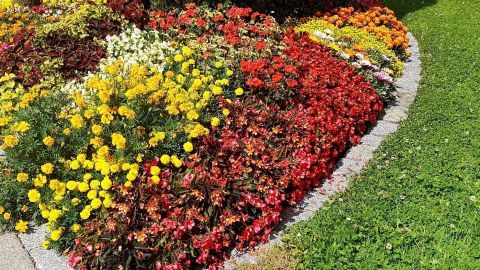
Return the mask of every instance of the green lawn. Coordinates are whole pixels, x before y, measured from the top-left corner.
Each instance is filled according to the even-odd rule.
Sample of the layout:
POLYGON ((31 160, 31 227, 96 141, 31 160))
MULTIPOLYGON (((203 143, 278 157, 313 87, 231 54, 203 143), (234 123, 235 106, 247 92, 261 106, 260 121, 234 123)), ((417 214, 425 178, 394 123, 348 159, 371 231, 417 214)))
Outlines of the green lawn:
POLYGON ((417 100, 412 106, 409 119, 403 123, 399 131, 388 139, 376 153, 376 159, 351 184, 347 192, 339 196, 311 220, 293 228, 288 242, 293 247, 292 254, 299 258, 299 269, 480 269, 480 0, 449 0, 429 1, 407 0, 389 0, 387 5, 396 11, 419 41, 422 54, 422 79, 417 100))

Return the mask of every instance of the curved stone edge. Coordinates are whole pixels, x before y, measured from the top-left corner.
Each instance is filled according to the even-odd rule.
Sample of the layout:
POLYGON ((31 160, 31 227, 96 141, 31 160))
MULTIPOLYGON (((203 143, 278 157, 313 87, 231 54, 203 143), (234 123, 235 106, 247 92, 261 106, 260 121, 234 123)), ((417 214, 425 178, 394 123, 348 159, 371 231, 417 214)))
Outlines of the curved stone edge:
MULTIPOLYGON (((349 149, 346 154, 339 162, 333 173, 333 177, 325 181, 323 185, 313 190, 295 207, 286 209, 282 215, 282 221, 272 235, 268 243, 259 246, 255 249, 267 249, 275 245, 281 245, 285 229, 299 222, 310 219, 321 208, 331 195, 344 191, 353 176, 359 174, 364 167, 373 159, 375 150, 377 150, 385 138, 395 132, 398 128, 401 121, 407 119, 409 106, 414 102, 421 77, 421 66, 420 53, 418 42, 409 31, 408 36, 410 39, 409 48, 411 52, 411 56, 404 66, 404 72, 402 76, 396 80, 395 85, 397 97, 396 102, 385 109, 376 126, 370 129, 362 138, 361 143, 349 149)), ((236 264, 256 264, 257 258, 253 251, 241 252, 234 250, 231 254, 231 259, 225 263, 224 268, 229 270, 234 269, 236 264)))
MULTIPOLYGON (((398 129, 399 123, 407 118, 409 105, 414 101, 419 84, 421 67, 420 54, 418 42, 409 32, 411 57, 409 61, 405 63, 404 74, 396 80, 397 102, 386 109, 380 121, 362 139, 361 144, 352 147, 340 161, 337 167, 334 171, 332 179, 328 179, 322 186, 313 190, 297 207, 286 209, 283 215, 282 222, 278 225, 277 229, 271 237, 269 242, 256 248, 267 248, 276 244, 281 244, 284 229, 297 223, 311 218, 323 205, 331 195, 345 190, 351 177, 359 173, 373 157, 373 153, 387 136, 393 133, 398 129)), ((17 234, 20 240, 33 261, 37 270, 65 270, 69 269, 66 257, 62 256, 54 251, 42 249, 41 245, 46 234, 46 226, 42 225, 29 234, 17 234)), ((232 253, 232 259, 225 263, 224 269, 235 269, 235 263, 254 263, 258 259, 249 252, 241 253, 235 250, 232 253)))

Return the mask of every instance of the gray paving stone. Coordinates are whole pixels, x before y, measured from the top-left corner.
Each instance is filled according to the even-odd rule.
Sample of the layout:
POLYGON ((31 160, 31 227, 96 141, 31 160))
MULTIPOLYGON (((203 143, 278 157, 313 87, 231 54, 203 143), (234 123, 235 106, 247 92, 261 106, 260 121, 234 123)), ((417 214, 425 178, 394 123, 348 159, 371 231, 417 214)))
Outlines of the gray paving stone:
POLYGON ((378 136, 372 134, 368 134, 363 137, 361 141, 362 144, 378 148, 383 141, 384 139, 384 137, 378 136))
POLYGON ((376 148, 371 146, 361 144, 354 147, 350 149, 345 157, 347 159, 349 159, 359 161, 363 168, 364 163, 368 162, 369 161, 373 158, 373 152, 374 152, 376 148))
POLYGON ((384 121, 378 121, 377 126, 376 126, 371 130, 370 134, 371 134, 384 137, 389 135, 395 132, 398 128, 398 124, 388 122, 384 121))
POLYGON ((34 264, 33 264, 27 251, 23 247, 20 241, 17 236, 13 233, 8 233, 0 235, 0 270, 35 270, 34 264))
POLYGON ((398 123, 401 121, 405 120, 408 116, 407 111, 408 109, 404 107, 400 106, 391 106, 386 112, 382 120, 388 122, 394 123, 398 123))
POLYGON ((56 252, 52 250, 45 250, 40 246, 44 240, 47 233, 47 229, 45 223, 44 225, 34 228, 33 232, 28 234, 19 234, 19 237, 25 248, 29 253, 34 262, 37 269, 40 270, 65 270, 69 269, 66 257, 62 256, 56 252))

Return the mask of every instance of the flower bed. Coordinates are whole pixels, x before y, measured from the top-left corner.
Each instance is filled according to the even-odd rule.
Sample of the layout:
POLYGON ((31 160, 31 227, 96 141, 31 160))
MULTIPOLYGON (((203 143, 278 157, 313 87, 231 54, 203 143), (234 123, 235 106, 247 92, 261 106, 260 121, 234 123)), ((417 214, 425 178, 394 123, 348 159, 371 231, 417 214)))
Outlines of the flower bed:
POLYGON ((280 218, 282 210, 297 203, 314 187, 330 176, 337 160, 349 147, 358 143, 368 127, 375 124, 386 103, 393 98, 393 80, 402 72, 402 63, 386 41, 353 26, 341 28, 330 25, 328 20, 313 19, 295 27, 279 25, 275 19, 248 8, 220 5, 215 8, 191 4, 179 9, 146 11, 139 1, 113 1, 108 3, 62 4, 21 9, 37 23, 11 33, 0 47, 0 106, 0 124, 5 155, 1 164, 3 173, 0 177, 0 222, 5 226, 26 233, 34 223, 47 223, 50 232, 43 247, 69 251, 70 265, 79 269, 128 267, 138 269, 180 269, 200 266, 219 267, 232 248, 249 248, 266 241, 280 218))

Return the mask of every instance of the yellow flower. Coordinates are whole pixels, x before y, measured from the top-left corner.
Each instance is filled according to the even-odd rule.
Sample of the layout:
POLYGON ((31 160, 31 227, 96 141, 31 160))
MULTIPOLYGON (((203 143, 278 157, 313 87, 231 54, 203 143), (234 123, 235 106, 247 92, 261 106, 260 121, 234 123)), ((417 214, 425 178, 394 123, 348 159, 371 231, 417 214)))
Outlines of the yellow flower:
POLYGON ((54 138, 50 137, 52 136, 48 136, 43 139, 43 144, 49 147, 51 147, 55 142, 54 138))
POLYGON ((83 127, 84 123, 82 116, 78 114, 75 114, 70 120, 72 127, 76 129, 79 129, 83 127))
POLYGON ((152 166, 150 169, 151 176, 152 175, 157 176, 159 175, 161 171, 159 167, 157 166, 152 166))
POLYGON ((71 129, 70 128, 66 128, 63 130, 63 134, 67 136, 71 135, 71 129))
POLYGON ((11 135, 6 135, 8 136, 5 136, 3 141, 4 141, 2 148, 4 149, 14 147, 19 143, 19 139, 15 136, 11 135))
POLYGON ((223 109, 222 112, 222 113, 224 116, 228 116, 230 113, 231 112, 227 109, 223 109))
POLYGON ((176 155, 172 155, 171 157, 171 161, 174 166, 178 168, 180 168, 182 165, 182 161, 179 159, 178 158, 176 155))
POLYGON ((129 188, 132 187, 132 182, 130 181, 126 181, 128 182, 125 182, 124 186, 125 184, 125 187, 129 188))
POLYGON ((101 181, 101 185, 102 189, 107 190, 109 190, 112 186, 112 182, 108 176, 107 176, 101 181))
POLYGON ((30 128, 30 126, 28 122, 22 121, 20 122, 18 122, 13 125, 13 129, 15 132, 19 132, 22 133, 28 131, 30 128))
POLYGON ((93 209, 97 209, 101 207, 102 205, 102 201, 100 199, 96 198, 91 201, 91 205, 93 209))
POLYGON ((190 142, 186 142, 187 143, 184 143, 183 148, 187 153, 188 151, 188 153, 193 151, 193 144, 190 142))
POLYGON ((30 176, 26 173, 21 173, 17 174, 17 181, 22 183, 27 181, 29 177, 30 176))
POLYGON ((97 190, 90 190, 87 194, 87 198, 91 200, 92 200, 96 198, 97 198, 98 192, 97 190))
POLYGON ((80 203, 80 199, 78 198, 73 198, 71 201, 72 205, 76 206, 80 203))
POLYGON ((88 183, 82 182, 83 183, 79 183, 78 186, 78 190, 81 192, 87 192, 90 188, 88 183))
POLYGON ((41 166, 41 171, 46 174, 48 175, 52 173, 53 173, 54 169, 54 168, 53 164, 49 163, 47 163, 41 166))
POLYGON ((72 191, 76 190, 78 186, 78 182, 74 181, 68 181, 66 185, 66 188, 71 191, 72 191))
POLYGON ((219 61, 214 64, 216 68, 221 68, 223 65, 223 63, 219 61))
POLYGON ((50 221, 54 221, 58 220, 58 218, 62 215, 62 211, 58 209, 52 209, 50 212, 50 214, 48 220, 50 221))
POLYGON ((71 227, 71 231, 75 233, 76 233, 81 229, 81 225, 77 224, 73 224, 71 227))
POLYGON ((244 91, 242 88, 238 88, 235 90, 235 94, 238 96, 239 96, 243 95, 244 91))
POLYGON ((89 218, 91 214, 90 210, 89 210, 85 208, 86 209, 83 209, 80 213, 80 215, 81 219, 85 220, 89 218))
POLYGON ((95 135, 97 135, 97 136, 101 134, 103 130, 102 126, 95 124, 94 124, 91 129, 92 129, 92 133, 95 135))
POLYGON ((11 218, 11 214, 7 212, 6 213, 5 212, 3 216, 5 220, 9 220, 11 218))
POLYGON ((216 127, 220 125, 220 119, 216 117, 213 117, 211 120, 211 125, 214 127, 216 127))
POLYGON ((126 141, 127 142, 125 138, 122 134, 118 133, 113 133, 111 136, 112 140, 112 144, 118 149, 125 149, 126 145, 126 141))
POLYGON ((113 203, 111 199, 108 197, 106 197, 103 202, 103 204, 105 208, 109 208, 111 207, 113 203))
POLYGON ((50 241, 48 240, 46 240, 42 242, 42 248, 46 250, 48 250, 50 247, 50 241))
POLYGON ((21 233, 26 233, 26 232, 28 229, 28 222, 26 221, 20 220, 16 223, 15 228, 16 230, 21 233))
POLYGON ((183 62, 184 60, 184 59, 183 55, 179 54, 178 54, 174 56, 174 61, 177 62, 183 62))
POLYGON ((169 155, 167 155, 165 154, 161 156, 160 160, 162 164, 166 165, 170 163, 171 159, 169 155))
POLYGON ((153 175, 151 178, 153 183, 156 184, 158 184, 160 181, 160 179, 158 175, 153 175))
POLYGON ((28 197, 30 202, 35 203, 39 201, 41 197, 41 196, 40 192, 35 189, 33 189, 28 192, 28 197))
POLYGON ((195 52, 192 49, 187 46, 183 46, 182 49, 182 54, 186 57, 192 56, 191 55, 195 52))
POLYGON ((5 208, 2 206, 0 206, 0 215, 1 215, 5 212, 5 208))
POLYGON ((130 169, 126 177, 128 179, 126 180, 133 181, 137 178, 138 174, 138 170, 134 169, 130 169))
POLYGON ((57 229, 57 230, 52 231, 50 235, 51 240, 56 241, 57 241, 61 238, 62 232, 62 230, 61 229, 57 229))
POLYGON ((50 211, 48 210, 42 210, 41 212, 41 216, 46 219, 48 219, 50 216, 50 211))

